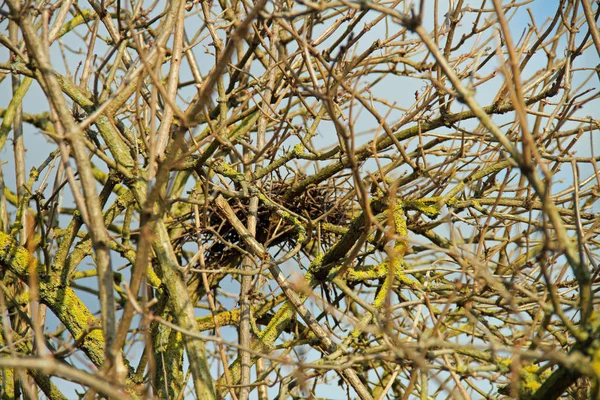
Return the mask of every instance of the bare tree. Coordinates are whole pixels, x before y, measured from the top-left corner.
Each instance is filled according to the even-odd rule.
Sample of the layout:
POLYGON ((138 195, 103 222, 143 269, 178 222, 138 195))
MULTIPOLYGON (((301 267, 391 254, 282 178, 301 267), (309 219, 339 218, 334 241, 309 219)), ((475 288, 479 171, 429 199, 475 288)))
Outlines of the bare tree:
POLYGON ((0 133, 3 162, 0 241, 1 399, 100 397, 182 399, 359 398, 363 399, 514 398, 531 399, 600 398, 600 315, 597 309, 600 208, 598 91, 600 42, 598 2, 588 0, 524 1, 282 1, 40 1, 7 0, 0 8, 0 83, 3 94, 0 133))

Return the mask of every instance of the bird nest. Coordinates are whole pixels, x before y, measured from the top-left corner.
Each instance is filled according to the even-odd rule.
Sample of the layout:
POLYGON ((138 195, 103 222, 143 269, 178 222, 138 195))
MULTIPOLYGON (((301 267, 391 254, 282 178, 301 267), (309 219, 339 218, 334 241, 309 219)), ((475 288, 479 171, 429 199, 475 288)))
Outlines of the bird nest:
MULTIPOLYGON (((266 248, 283 250, 295 247, 298 239, 297 228, 289 218, 282 218, 282 214, 293 216, 302 223, 306 230, 307 243, 316 237, 318 224, 326 223, 334 225, 347 226, 349 222, 348 209, 350 202, 344 203, 339 200, 348 191, 348 187, 343 185, 336 185, 333 180, 324 184, 309 186, 301 193, 295 196, 289 196, 290 188, 303 177, 291 180, 275 180, 267 182, 262 191, 271 203, 260 201, 257 212, 256 240, 266 248)), ((245 248, 245 244, 237 231, 217 212, 216 208, 211 205, 208 210, 208 224, 203 231, 203 237, 206 248, 205 259, 218 266, 237 264, 240 250, 245 248)), ((249 203, 249 198, 230 198, 228 202, 239 220, 246 226, 248 225, 249 203)), ((319 240, 323 245, 328 246, 335 242, 336 238, 334 234, 321 230, 319 240)))

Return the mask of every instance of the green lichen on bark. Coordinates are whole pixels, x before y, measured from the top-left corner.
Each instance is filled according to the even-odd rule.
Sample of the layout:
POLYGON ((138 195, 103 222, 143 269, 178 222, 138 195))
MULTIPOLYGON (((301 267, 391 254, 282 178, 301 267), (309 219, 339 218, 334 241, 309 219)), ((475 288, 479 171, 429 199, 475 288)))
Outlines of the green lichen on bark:
MULTIPOLYGON (((13 369, 3 368, 0 371, 0 400, 7 400, 15 398, 15 394, 14 379, 15 377, 13 369)), ((0 333, 0 348, 5 348, 6 344, 4 337, 4 329, 0 333)), ((10 357, 8 353, 1 355, 4 357, 10 357)), ((3 324, 2 318, 0 315, 0 323, 3 324)))
POLYGON ((166 343, 160 344, 156 344, 156 385, 158 398, 175 398, 180 394, 181 390, 185 390, 184 377, 183 357, 184 353, 184 344, 182 334, 174 330, 165 328, 169 331, 166 334, 166 343))
MULTIPOLYGON (((100 329, 89 329, 98 323, 96 319, 71 288, 62 286, 57 286, 50 284, 40 274, 39 291, 39 296, 42 303, 46 304, 65 326, 76 340, 85 336, 81 343, 81 348, 91 361, 97 366, 101 366, 104 362, 104 347, 105 343, 100 329)), ((35 257, 8 235, 0 231, 0 266, 11 271, 23 281, 28 282, 29 270, 36 270, 40 273, 38 262, 35 257)))
MULTIPOLYGON (((518 398, 526 400, 533 398, 535 393, 542 385, 547 378, 551 375, 551 371, 548 369, 540 371, 540 367, 530 362, 517 366, 518 380, 518 398)), ((499 371, 506 374, 511 372, 513 367, 511 359, 502 359, 496 363, 499 371)), ((502 387, 499 391, 500 394, 507 394, 510 390, 510 385, 502 387)))

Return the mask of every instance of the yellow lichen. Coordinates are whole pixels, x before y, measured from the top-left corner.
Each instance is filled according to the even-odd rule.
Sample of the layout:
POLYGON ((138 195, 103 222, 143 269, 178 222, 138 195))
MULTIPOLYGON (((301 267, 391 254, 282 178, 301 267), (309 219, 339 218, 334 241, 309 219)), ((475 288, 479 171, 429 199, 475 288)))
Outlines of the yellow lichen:
POLYGON ((386 276, 388 272, 388 264, 387 260, 377 265, 373 265, 365 269, 349 268, 347 273, 346 278, 351 281, 363 281, 375 279, 379 279, 386 276))
POLYGON ((520 396, 526 398, 537 391, 543 382, 538 372, 540 368, 532 363, 522 366, 519 372, 519 390, 520 396))
POLYGON ((146 270, 146 278, 148 282, 151 286, 155 288, 159 288, 160 287, 162 283, 160 279, 154 270, 150 265, 146 270))
POLYGON ((595 349, 592 354, 592 367, 596 375, 597 379, 600 379, 600 349, 595 349))
POLYGON ((94 329, 89 331, 90 327, 95 326, 99 328, 100 324, 71 288, 67 288, 61 287, 55 288, 40 282, 40 295, 42 299, 65 325, 76 339, 78 339, 85 334, 83 349, 95 365, 101 365, 104 361, 104 347, 105 343, 101 329, 94 329))
POLYGON ((26 274, 30 266, 37 268, 38 262, 32 254, 23 247, 18 245, 13 238, 3 232, 0 232, 0 263, 5 264, 17 274, 26 274))
POLYGON ((244 178, 243 174, 239 172, 235 169, 230 166, 229 164, 222 160, 217 160, 213 165, 218 169, 220 173, 229 178, 237 181, 244 178))
POLYGON ((512 360, 508 358, 505 358, 500 360, 495 364, 497 365, 500 372, 505 373, 509 372, 511 368, 512 362, 512 360))
MULTIPOLYGON (((545 370, 540 374, 540 367, 530 362, 519 366, 518 375, 519 398, 526 399, 530 398, 541 386, 546 379, 550 376, 551 372, 550 370, 545 370)), ((510 359, 502 359, 496 362, 499 372, 504 373, 510 372, 514 362, 510 359)))
POLYGON ((399 201, 393 209, 393 218, 395 233, 401 236, 406 236, 408 233, 407 227, 406 218, 404 214, 404 209, 399 201))
POLYGON ((281 324, 280 321, 289 321, 296 311, 292 307, 288 302, 279 309, 268 325, 264 330, 260 332, 259 339, 263 344, 264 346, 271 347, 280 334, 283 330, 287 324, 281 324))
POLYGON ((318 269, 321 265, 324 256, 325 255, 321 253, 316 256, 315 257, 311 263, 309 269, 311 270, 318 269))
MULTIPOLYGON (((82 346, 84 351, 95 365, 100 366, 104 361, 104 339, 100 329, 89 330, 91 326, 98 325, 96 319, 71 288, 62 286, 51 285, 44 279, 40 279, 39 286, 39 292, 40 300, 50 308, 77 340, 85 334, 82 346)), ((38 262, 32 254, 23 247, 18 245, 15 240, 5 233, 0 232, 0 266, 12 271, 22 280, 27 281, 31 270, 38 267, 38 262)))
POLYGON ((450 206, 454 205, 457 201, 456 197, 452 197, 446 201, 446 203, 449 207, 450 206))
POLYGON ((442 199, 439 197, 433 197, 431 198, 427 198, 412 200, 405 200, 403 203, 406 208, 417 210, 432 218, 438 216, 441 212, 439 201, 442 199))
POLYGON ((303 154, 304 150, 304 146, 300 143, 294 146, 293 151, 294 155, 299 156, 303 154))

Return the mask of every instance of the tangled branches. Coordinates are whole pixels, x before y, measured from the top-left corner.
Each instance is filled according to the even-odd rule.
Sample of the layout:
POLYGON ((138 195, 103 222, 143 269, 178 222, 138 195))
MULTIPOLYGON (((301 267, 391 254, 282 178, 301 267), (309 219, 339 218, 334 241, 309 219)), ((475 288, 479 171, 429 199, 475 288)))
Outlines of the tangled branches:
POLYGON ((600 53, 596 8, 587 0, 483 2, 329 1, 245 1, 142 3, 108 2, 33 4, 8 0, 0 15, 10 34, 0 36, 6 62, 0 64, 0 85, 11 97, 1 110, 0 144, 4 150, 11 131, 15 150, 4 170, 0 247, 3 397, 73 397, 59 377, 81 383, 89 392, 121 397, 262 399, 295 397, 428 398, 514 397, 537 399, 598 397, 599 388, 600 320, 597 312, 600 178, 598 171, 597 69, 590 66, 600 53))

